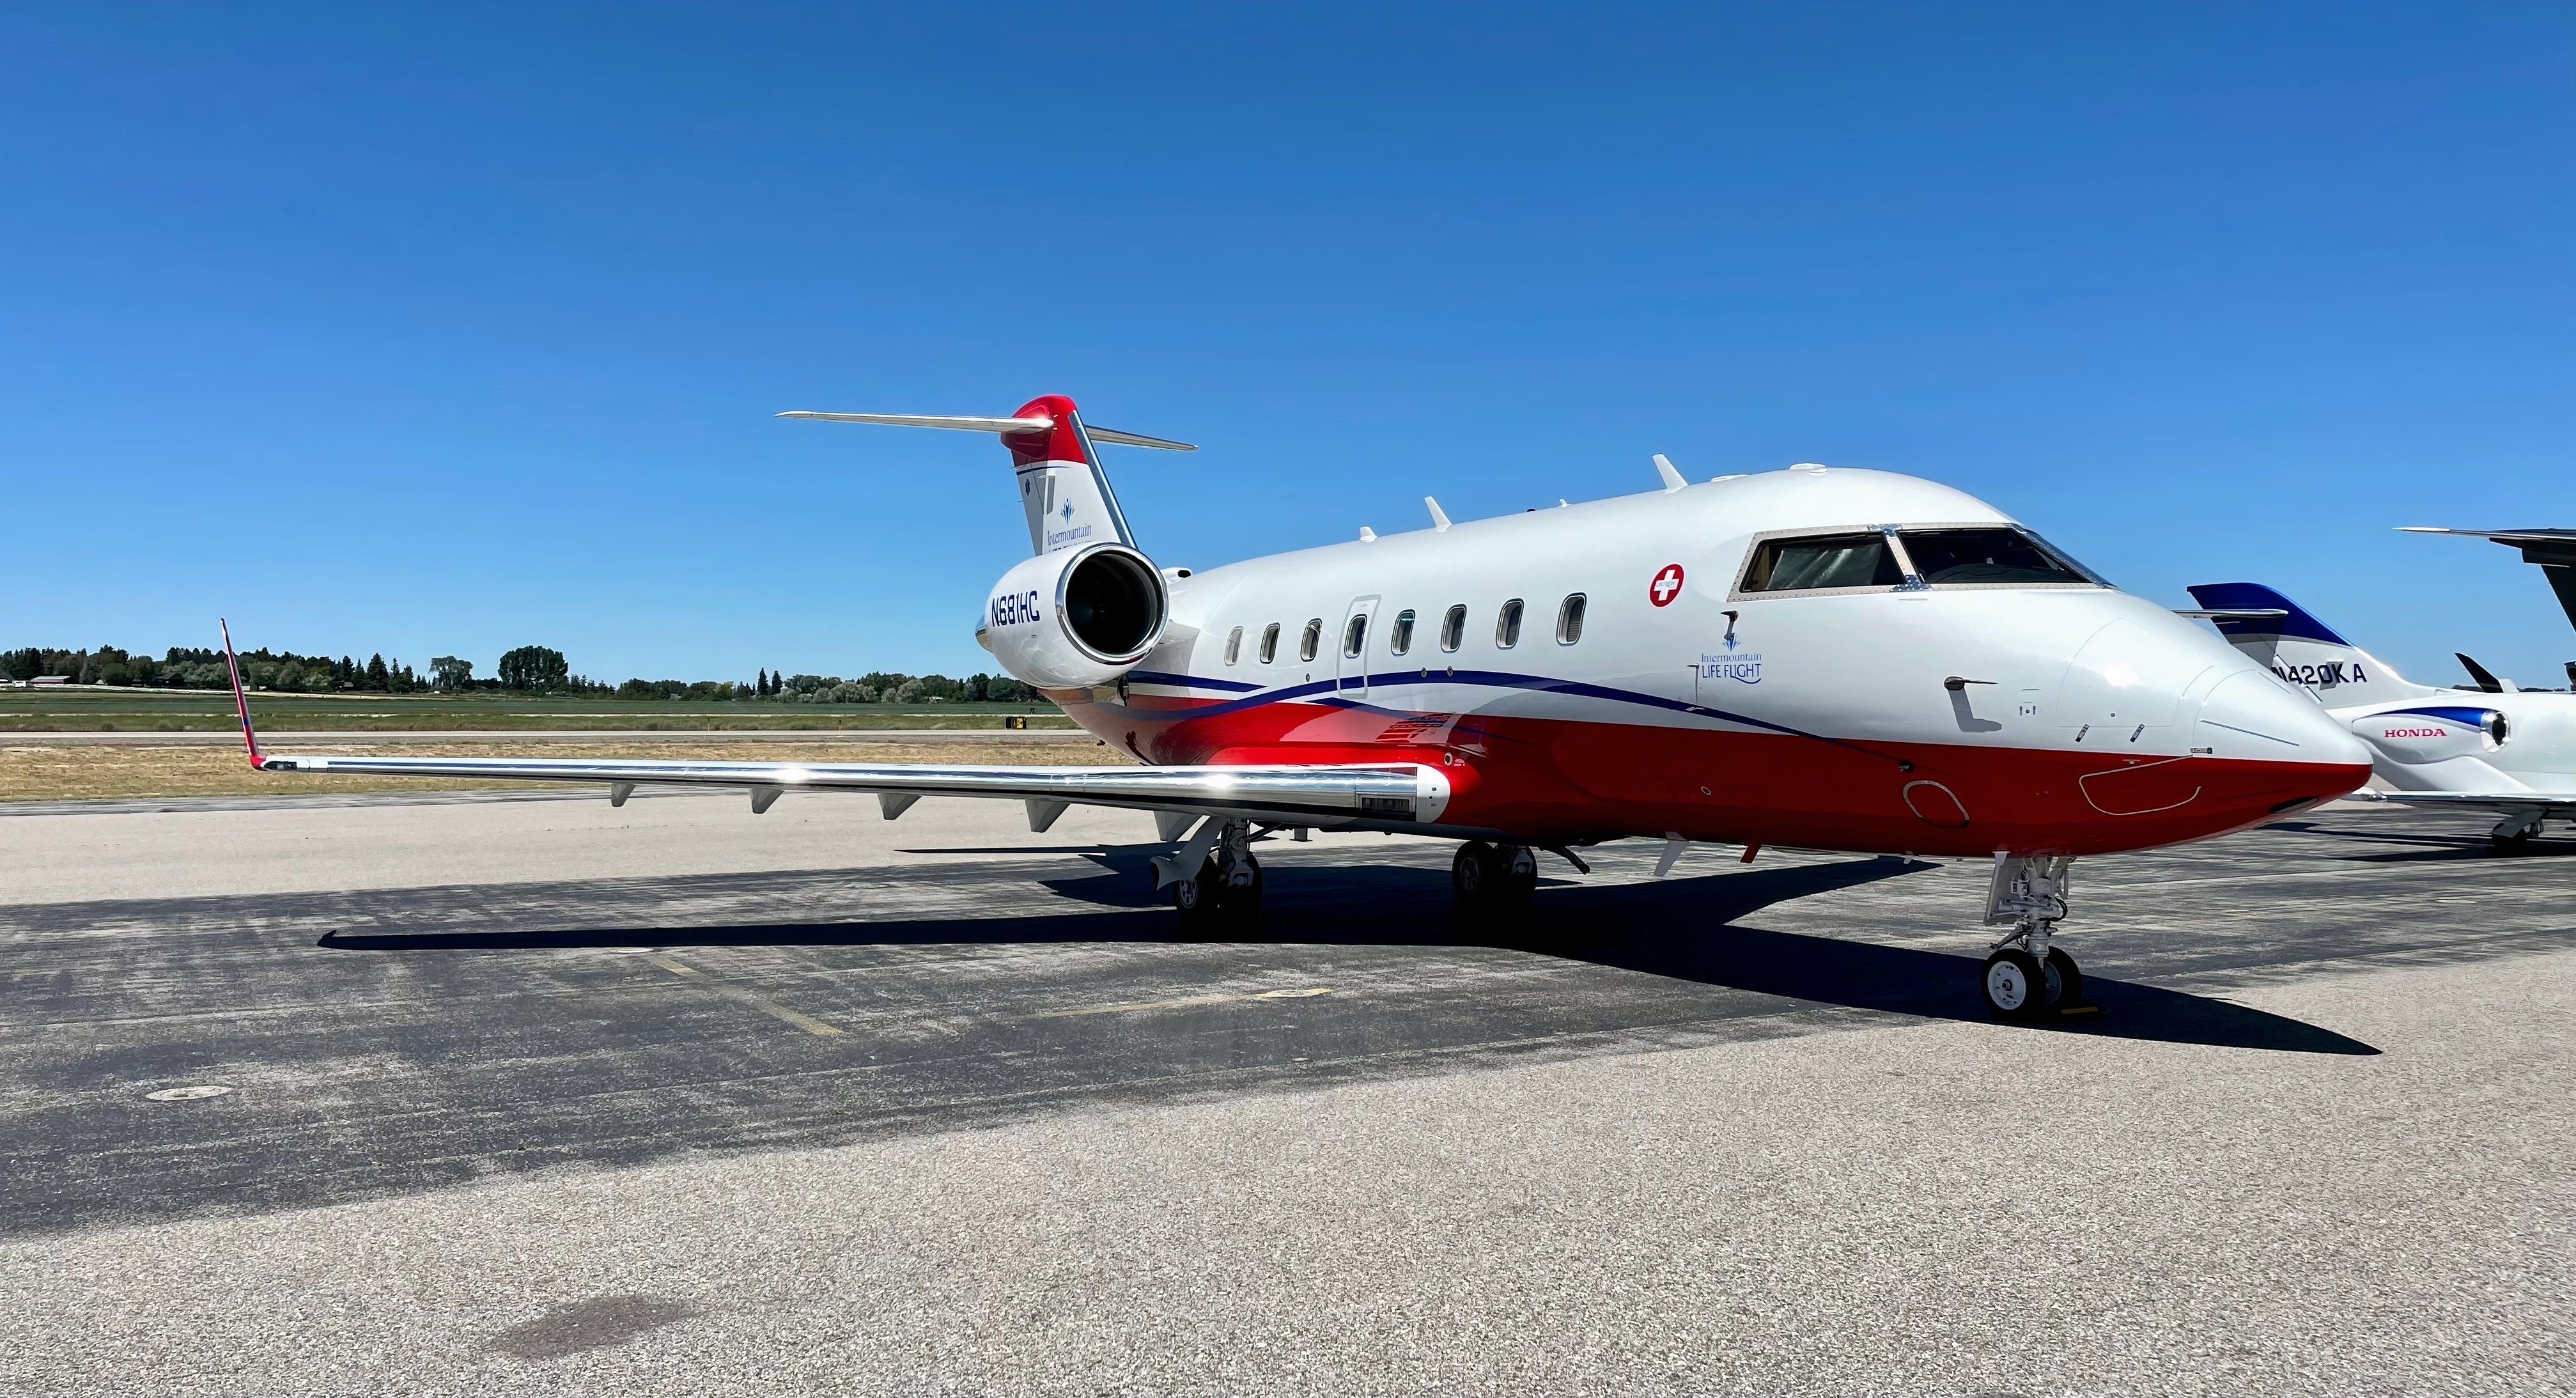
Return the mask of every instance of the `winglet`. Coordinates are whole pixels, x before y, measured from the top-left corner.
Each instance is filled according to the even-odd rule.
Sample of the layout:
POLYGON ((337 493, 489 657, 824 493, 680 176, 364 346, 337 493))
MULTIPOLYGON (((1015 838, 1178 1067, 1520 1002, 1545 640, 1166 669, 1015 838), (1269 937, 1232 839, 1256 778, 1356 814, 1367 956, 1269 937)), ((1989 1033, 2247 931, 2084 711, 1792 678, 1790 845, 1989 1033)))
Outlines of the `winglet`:
POLYGON ((219 618, 229 675, 250 763, 254 770, 266 770, 259 751, 237 659, 229 635, 228 622, 219 618))

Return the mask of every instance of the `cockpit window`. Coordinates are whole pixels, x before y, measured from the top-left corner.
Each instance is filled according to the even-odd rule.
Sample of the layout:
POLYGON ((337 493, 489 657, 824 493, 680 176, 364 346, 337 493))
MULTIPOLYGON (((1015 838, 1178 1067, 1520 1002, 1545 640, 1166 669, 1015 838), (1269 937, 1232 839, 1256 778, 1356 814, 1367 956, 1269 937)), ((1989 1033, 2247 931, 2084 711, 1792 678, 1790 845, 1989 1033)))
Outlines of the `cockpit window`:
POLYGON ((2030 533, 2013 528, 1967 528, 1902 530, 1903 550, 1925 584, 2100 584, 2101 580, 2030 533))
POLYGON ((1905 580, 1883 534, 1871 532, 1774 539, 1757 546, 1741 587, 1744 592, 1781 592, 1844 588, 1895 587, 1905 580))

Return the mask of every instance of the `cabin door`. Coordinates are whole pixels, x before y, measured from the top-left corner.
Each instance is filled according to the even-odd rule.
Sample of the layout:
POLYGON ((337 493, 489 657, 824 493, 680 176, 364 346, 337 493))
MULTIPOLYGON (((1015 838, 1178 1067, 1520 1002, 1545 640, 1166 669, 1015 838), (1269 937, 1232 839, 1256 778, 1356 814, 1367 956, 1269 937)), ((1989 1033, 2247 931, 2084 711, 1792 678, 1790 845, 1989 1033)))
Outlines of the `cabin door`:
POLYGON ((1364 696, 1369 688, 1368 660, 1370 649, 1378 639, 1372 634, 1379 597, 1373 595, 1353 599, 1340 629, 1330 640, 1334 647, 1336 670, 1336 692, 1364 696))

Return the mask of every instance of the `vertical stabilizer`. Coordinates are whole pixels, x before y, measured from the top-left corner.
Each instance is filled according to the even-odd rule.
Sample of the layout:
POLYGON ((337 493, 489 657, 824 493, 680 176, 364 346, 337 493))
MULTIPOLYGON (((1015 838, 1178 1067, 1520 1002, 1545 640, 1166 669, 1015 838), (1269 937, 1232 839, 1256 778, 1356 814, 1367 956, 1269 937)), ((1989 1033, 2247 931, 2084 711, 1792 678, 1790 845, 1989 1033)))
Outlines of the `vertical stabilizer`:
POLYGON ((1042 554, 1109 541, 1137 548, 1092 441, 1072 400, 1058 394, 1033 399, 1014 414, 1016 418, 1043 420, 1048 425, 1001 435, 1012 456, 1034 553, 1042 554))
POLYGON ((2271 587, 2252 583, 2193 585, 2189 590, 2202 607, 2214 612, 2279 613, 2259 616, 2216 616, 2211 619, 2231 645, 2265 665, 2283 679, 2306 689, 2330 709, 2420 698, 2442 691, 2407 681, 2392 668, 2350 642, 2271 587))

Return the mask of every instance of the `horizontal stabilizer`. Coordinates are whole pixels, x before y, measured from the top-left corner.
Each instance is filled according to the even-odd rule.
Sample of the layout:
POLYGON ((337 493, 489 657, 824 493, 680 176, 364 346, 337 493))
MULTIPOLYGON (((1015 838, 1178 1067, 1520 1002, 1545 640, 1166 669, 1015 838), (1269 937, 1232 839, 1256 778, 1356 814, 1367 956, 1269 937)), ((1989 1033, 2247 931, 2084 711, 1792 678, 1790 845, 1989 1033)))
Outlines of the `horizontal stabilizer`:
POLYGON ((2176 609, 2174 614, 2186 618, 2206 619, 2214 621, 2275 621, 2285 619, 2289 614, 2286 609, 2270 608, 2246 608, 2242 609, 2176 609))
MULTIPOLYGON (((2428 526, 2402 526, 2399 531, 2483 538, 2505 545, 2529 550, 2564 551, 2567 557, 2557 561, 2576 562, 2576 529, 2537 528, 2513 530, 2475 530, 2428 526)), ((2545 560, 2535 558, 2530 561, 2540 562, 2545 560)))
MULTIPOLYGON (((847 413, 794 410, 778 413, 778 417, 1008 434, 1048 431, 1056 424, 1052 416, 1006 417, 950 416, 847 413)), ((1083 429, 1094 441, 1172 451, 1196 451, 1195 445, 1120 431, 1086 423, 1083 429)))

